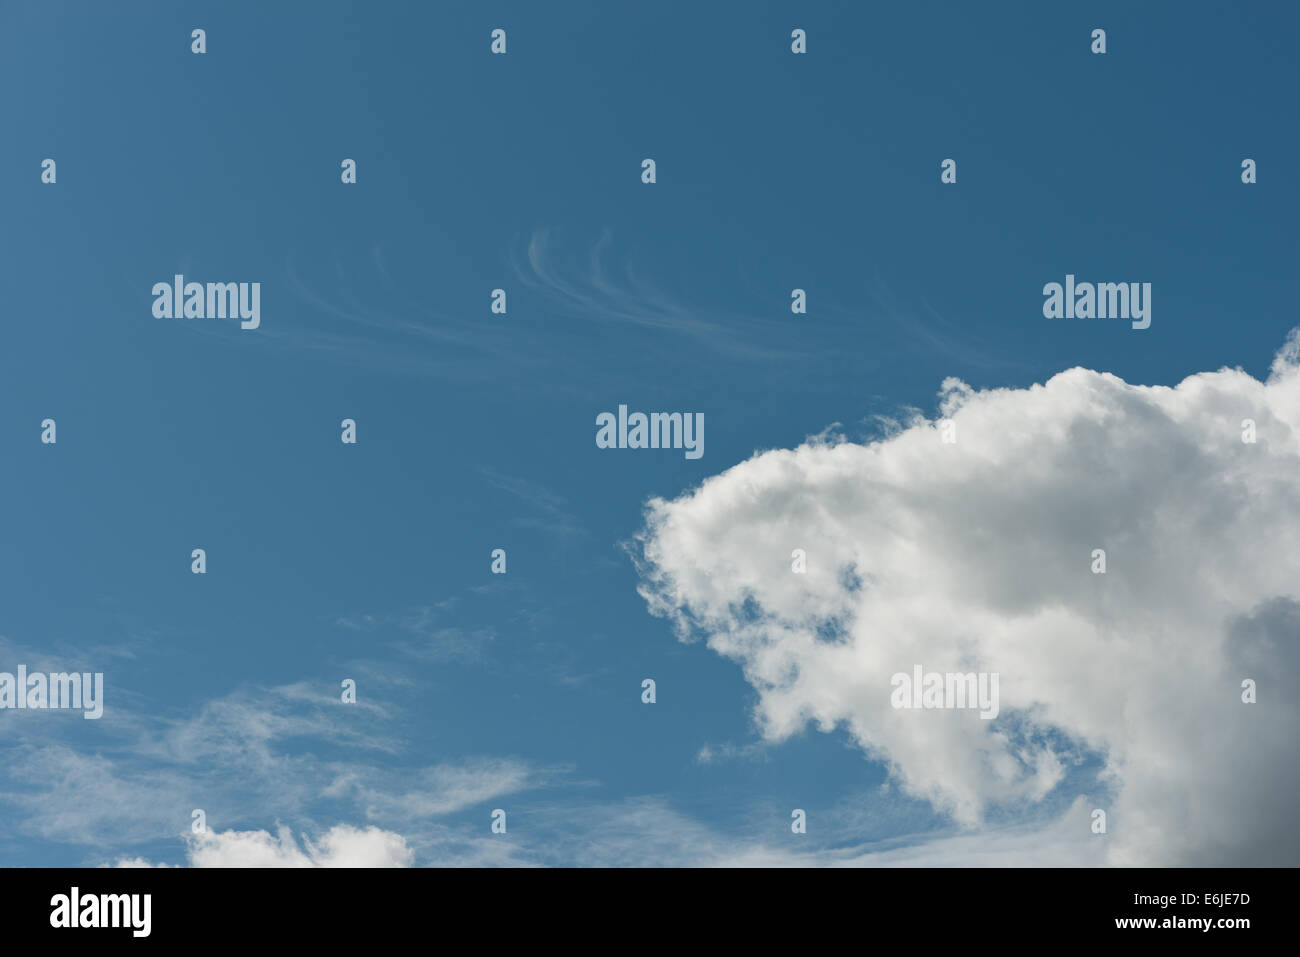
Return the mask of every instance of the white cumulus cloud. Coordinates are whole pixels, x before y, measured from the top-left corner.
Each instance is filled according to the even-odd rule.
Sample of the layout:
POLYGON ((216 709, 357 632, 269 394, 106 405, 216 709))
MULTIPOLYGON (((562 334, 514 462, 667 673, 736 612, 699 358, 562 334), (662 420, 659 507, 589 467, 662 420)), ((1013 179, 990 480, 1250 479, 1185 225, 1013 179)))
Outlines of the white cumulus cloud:
POLYGON ((191 838, 187 853, 189 865, 195 867, 410 867, 413 861, 413 853, 401 835, 375 827, 359 828, 339 823, 314 841, 303 835, 301 847, 288 827, 279 827, 276 836, 264 830, 248 831, 211 831, 191 838))
POLYGON ((1027 389, 975 390, 953 379, 942 384, 940 410, 955 426, 955 443, 944 443, 936 423, 922 419, 865 445, 822 436, 793 449, 759 453, 674 500, 651 499, 637 550, 644 597, 652 611, 739 665, 758 694, 755 718, 766 740, 782 740, 812 723, 824 731, 842 726, 870 757, 887 763, 896 784, 973 830, 986 827, 992 808, 1033 809, 1080 768, 1097 767, 1085 803, 1108 811, 1104 858, 1113 864, 1300 864, 1300 834, 1293 822, 1300 773, 1300 409, 1300 339, 1294 331, 1263 382, 1234 368, 1192 375, 1174 387, 1132 385, 1110 374, 1075 367, 1027 389), (973 711, 895 710, 890 704, 891 676, 919 664, 929 671, 999 673, 1001 713, 989 722, 973 711), (807 550, 807 573, 792 573, 792 550, 807 550), (1258 682, 1258 703, 1242 703, 1244 679, 1258 682), (1106 574, 1093 574, 1093 549, 1106 550, 1106 574), (1257 441, 1242 441, 1245 419, 1253 419, 1257 441))

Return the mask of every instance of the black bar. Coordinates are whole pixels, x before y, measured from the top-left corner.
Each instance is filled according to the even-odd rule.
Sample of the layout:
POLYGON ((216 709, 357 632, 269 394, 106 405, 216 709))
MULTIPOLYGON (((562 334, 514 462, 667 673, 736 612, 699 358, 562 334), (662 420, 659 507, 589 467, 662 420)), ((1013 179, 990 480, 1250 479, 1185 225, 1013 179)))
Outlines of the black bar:
POLYGON ((1295 875, 1288 869, 946 869, 780 870, 760 869, 486 870, 178 869, 15 869, 0 871, 5 940, 90 941, 175 944, 262 943, 338 945, 349 940, 375 949, 381 940, 415 934, 420 947, 467 949, 511 943, 545 947, 566 941, 606 947, 679 946, 704 939, 763 946, 784 938, 809 945, 843 936, 865 949, 891 939, 944 947, 961 940, 989 946, 1128 939, 1138 944, 1210 944, 1220 949, 1286 931, 1282 910, 1295 875), (56 895, 68 897, 73 886, 85 911, 88 895, 150 895, 148 936, 134 936, 144 913, 128 911, 120 898, 108 906, 121 908, 120 927, 52 927, 56 895), (1154 926, 1118 926, 1117 921, 1154 919, 1154 926))

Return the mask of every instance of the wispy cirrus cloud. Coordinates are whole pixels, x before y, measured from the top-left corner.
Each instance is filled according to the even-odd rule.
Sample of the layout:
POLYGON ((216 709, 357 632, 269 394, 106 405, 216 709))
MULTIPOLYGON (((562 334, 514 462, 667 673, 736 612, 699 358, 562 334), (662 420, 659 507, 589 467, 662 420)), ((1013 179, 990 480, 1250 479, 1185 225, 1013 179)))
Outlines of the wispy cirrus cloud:
MULTIPOLYGON (((131 848, 176 842, 190 832, 192 810, 203 809, 210 824, 224 830, 273 818, 295 822, 319 835, 315 820, 331 817, 400 829, 419 838, 439 819, 507 795, 566 784, 568 768, 540 768, 520 759, 480 755, 421 760, 410 754, 399 705, 362 694, 354 704, 342 705, 335 682, 304 681, 272 687, 247 686, 204 702, 188 714, 167 716, 117 705, 97 723, 91 748, 80 742, 86 733, 54 713, 7 714, 10 742, 0 788, 0 803, 8 806, 9 834, 133 858, 131 848)), ((242 848, 297 860, 292 841, 227 837, 232 854, 242 848)), ((223 857, 226 844, 201 841, 189 848, 195 863, 223 857)), ((449 828, 443 838, 459 840, 449 828)))
POLYGON ((586 531, 581 522, 568 508, 566 499, 537 483, 520 477, 506 475, 489 468, 481 468, 481 472, 493 486, 507 492, 531 506, 539 514, 513 519, 516 525, 538 529, 549 534, 562 536, 583 535, 586 531))
POLYGON ((804 352, 780 333, 784 320, 692 305, 660 289, 627 261, 617 266, 611 264, 614 233, 607 228, 582 256, 561 249, 555 229, 538 228, 522 243, 517 240, 510 250, 515 276, 526 287, 550 301, 561 316, 587 323, 621 326, 655 333, 645 339, 646 347, 656 351, 669 350, 681 357, 683 340, 692 343, 709 354, 720 354, 743 359, 798 361, 804 352))

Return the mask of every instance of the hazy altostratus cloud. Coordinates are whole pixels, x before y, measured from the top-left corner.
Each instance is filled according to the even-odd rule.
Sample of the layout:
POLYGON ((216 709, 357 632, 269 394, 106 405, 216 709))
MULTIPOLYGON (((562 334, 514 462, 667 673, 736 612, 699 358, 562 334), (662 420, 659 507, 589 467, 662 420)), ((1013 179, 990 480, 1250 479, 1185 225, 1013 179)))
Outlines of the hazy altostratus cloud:
POLYGON ((1300 680, 1300 340, 1294 332, 1263 382, 1237 369, 1197 374, 1172 387, 1131 385, 1112 375, 1075 367, 1028 389, 973 390, 954 379, 943 382, 940 412, 956 423, 956 443, 944 444, 935 423, 921 419, 868 445, 818 437, 796 448, 760 453, 674 500, 652 499, 640 538, 641 590, 652 611, 739 664, 759 694, 756 717, 765 737, 780 740, 814 721, 823 731, 842 725, 872 757, 888 762, 899 785, 975 828, 994 806, 1027 807, 1054 789, 1070 768, 1091 757, 1102 769, 1088 802, 1108 810, 1107 859, 1112 863, 1300 863, 1293 813, 1297 793, 1300 721, 1294 690, 1300 680), (989 722, 968 711, 909 711, 890 708, 890 677, 919 664, 932 671, 999 672, 1002 715, 989 722), (1258 704, 1240 702, 1244 677, 1259 682, 1258 704), (807 574, 791 573, 791 551, 807 550, 807 574), (1107 574, 1091 571, 1095 548, 1107 551, 1107 574), (1257 442, 1241 440, 1246 418, 1256 421, 1257 442))

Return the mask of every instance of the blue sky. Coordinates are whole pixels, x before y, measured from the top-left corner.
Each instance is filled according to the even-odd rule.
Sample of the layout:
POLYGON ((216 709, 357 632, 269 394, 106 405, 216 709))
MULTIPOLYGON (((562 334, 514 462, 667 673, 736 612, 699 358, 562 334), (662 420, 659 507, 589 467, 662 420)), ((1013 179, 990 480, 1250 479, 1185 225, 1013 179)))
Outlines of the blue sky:
MULTIPOLYGON (((954 376, 976 389, 1025 389, 1075 365, 1151 386, 1230 366, 1262 381, 1296 318, 1296 133, 1284 107, 1299 78, 1287 41, 1299 24, 1288 5, 1138 4, 262 4, 9 2, 0 6, 4 290, 9 309, 1 355, 0 671, 46 659, 106 675, 106 716, 2 712, 7 773, 0 775, 0 861, 12 865, 102 864, 126 856, 183 864, 192 807, 219 831, 377 826, 404 835, 418 862, 685 862, 684 839, 787 847, 791 807, 808 809, 813 847, 923 845, 957 827, 944 807, 888 782, 888 768, 841 727, 765 742, 753 718, 759 694, 735 663, 649 613, 634 557, 649 498, 673 499, 763 450, 792 448, 836 422, 852 442, 880 436, 879 417, 937 416, 940 382, 954 376), (1153 325, 1044 319, 1041 287, 1065 277, 1153 283, 1153 325), (618 407, 705 413, 705 455, 596 448, 594 416, 618 407), (197 281, 260 281, 262 326, 153 317, 151 286, 178 273, 197 281), (488 813, 508 809, 510 852, 490 843, 488 813), (359 707, 337 705, 339 681, 357 679, 359 707), (382 797, 442 794, 432 811, 382 797), (793 287, 807 289, 808 316, 790 314, 793 287), (190 574, 190 550, 207 549, 207 575, 190 574), (357 420, 358 444, 339 442, 340 419, 357 420), (43 418, 57 419, 57 445, 38 442, 43 418), (1107 29, 1108 53, 1089 53, 1092 28, 1107 29), (508 31, 507 55, 488 52, 494 27, 508 31), (491 549, 507 549, 508 573, 490 574, 491 549), (1258 161, 1259 183, 1241 184, 1242 158, 1258 161), (958 183, 940 184, 939 163, 957 159, 958 183), (489 313, 495 287, 508 291, 507 315, 489 313), (342 159, 358 161, 358 183, 340 183, 342 159), (807 30, 808 54, 790 53, 794 27, 807 30), (640 182, 642 158, 657 160, 657 183, 640 182), (644 677, 657 681, 657 704, 640 703, 644 677), (202 27, 208 52, 190 53, 190 30, 202 27), (40 182, 45 157, 57 160, 57 184, 40 182)), ((1105 795, 1096 748, 1082 747, 1064 781, 1033 802, 990 807, 982 827, 1050 819, 1080 794, 1105 795)))

